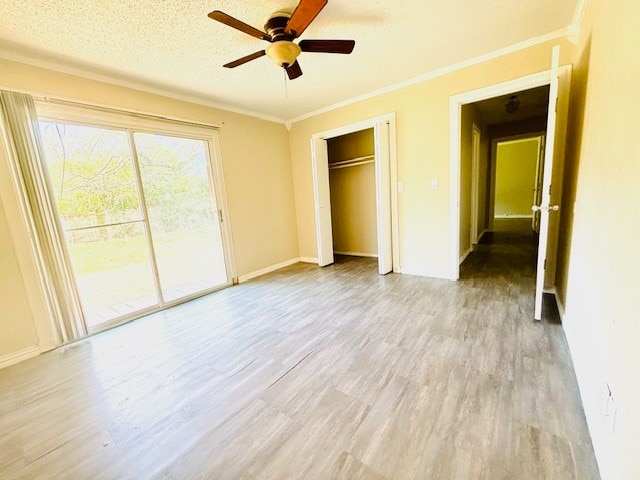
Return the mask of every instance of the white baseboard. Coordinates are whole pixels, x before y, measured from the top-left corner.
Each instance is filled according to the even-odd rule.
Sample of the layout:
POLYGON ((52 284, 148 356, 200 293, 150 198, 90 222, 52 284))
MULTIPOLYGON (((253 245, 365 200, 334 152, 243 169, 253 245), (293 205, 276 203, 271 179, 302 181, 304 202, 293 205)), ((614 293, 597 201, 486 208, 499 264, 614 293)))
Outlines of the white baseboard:
POLYGON ((252 279, 294 264, 301 262, 300 258, 296 258, 298 257, 292 259, 273 265, 264 268, 238 277, 238 283, 243 283, 252 279))
POLYGON ((32 346, 7 355, 0 356, 0 368, 8 367, 9 366, 39 355, 40 351, 37 346, 32 346))
POLYGON ((61 345, 55 343, 54 339, 50 339, 45 342, 40 342, 37 347, 39 351, 39 353, 44 353, 48 351, 52 350, 56 348, 61 345))
POLYGON ((334 251, 334 254, 350 256, 356 256, 363 257, 376 258, 379 256, 376 254, 365 253, 359 252, 350 252, 338 251, 334 251))
POLYGON ((300 257, 299 260, 300 262, 307 263, 311 263, 318 264, 318 258, 316 257, 300 257))
POLYGON ((443 279, 450 280, 453 278, 446 272, 436 272, 420 271, 404 268, 406 267, 401 267, 398 272, 393 271, 396 273, 400 273, 404 275, 409 275, 421 277, 443 279))
POLYGON ((531 219, 534 217, 533 216, 529 214, 521 215, 501 214, 497 215, 494 215, 494 219, 523 219, 528 218, 526 219, 531 219))
POLYGON ((473 247, 471 247, 460 257, 459 262, 459 264, 462 264, 464 261, 473 250, 473 247))

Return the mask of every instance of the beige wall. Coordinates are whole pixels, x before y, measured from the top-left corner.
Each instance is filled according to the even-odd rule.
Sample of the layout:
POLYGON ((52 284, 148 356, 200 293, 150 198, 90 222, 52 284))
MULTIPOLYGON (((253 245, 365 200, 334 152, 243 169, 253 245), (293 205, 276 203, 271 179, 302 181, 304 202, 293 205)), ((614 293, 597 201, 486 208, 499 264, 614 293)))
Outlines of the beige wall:
MULTIPOLYGON (((188 103, 161 96, 0 59, 0 88, 18 90, 38 95, 51 96, 107 106, 129 109, 221 125, 219 135, 237 270, 240 276, 299 257, 288 134, 284 125, 205 106, 188 103)), ((48 322, 41 320, 45 313, 42 295, 29 306, 24 298, 16 296, 8 286, 24 284, 31 296, 39 288, 33 265, 29 268, 29 249, 25 244, 27 237, 24 225, 17 209, 18 202, 8 175, 8 167, 2 154, 2 179, 0 186, 0 199, 8 220, 8 226, 0 222, 0 247, 7 265, 20 264, 20 270, 8 270, 0 291, 0 300, 14 298, 12 308, 20 314, 0 317, 0 328, 3 332, 19 329, 29 331, 28 318, 34 310, 34 321, 44 324, 38 331, 41 338, 49 329, 48 322), (11 246, 12 242, 16 245, 15 252, 11 246)))
POLYGON ((27 295, 17 259, 15 248, 9 232, 7 219, 3 208, 0 203, 0 330, 0 358, 34 347, 39 343, 27 295))
POLYGON ((640 478, 640 297, 638 293, 640 221, 640 145, 638 133, 640 129, 640 58, 638 54, 640 3, 636 0, 609 1, 591 0, 588 5, 578 50, 575 56, 562 214, 558 272, 558 292, 565 309, 564 325, 581 388, 583 403, 604 478, 629 480, 640 478), (609 384, 618 411, 613 433, 601 410, 602 391, 605 384, 609 384))
MULTIPOLYGON (((334 251, 338 253, 362 254, 368 256, 377 256, 375 165, 371 163, 346 168, 330 169, 329 174, 331 202, 333 245, 334 251)), ((372 128, 327 140, 329 164, 340 161, 367 156, 374 154, 374 132, 372 128)))
POLYGON ((300 251, 302 257, 317 257, 310 144, 311 135, 390 112, 396 112, 397 128, 398 181, 404 183, 404 191, 398 193, 398 215, 400 268, 403 272, 438 277, 448 277, 451 239, 449 217, 449 175, 450 171, 449 150, 449 96, 546 70, 550 67, 550 52, 554 43, 562 44, 562 63, 567 63, 572 51, 571 45, 565 41, 545 43, 414 85, 355 103, 293 124, 290 134, 300 251), (439 189, 430 189, 431 179, 439 180, 439 189))
POLYGON ((494 216, 499 217, 512 216, 519 217, 524 216, 528 217, 532 216, 531 206, 534 204, 533 193, 535 186, 539 147, 540 143, 539 139, 525 139, 498 143, 496 151, 496 186, 494 216))

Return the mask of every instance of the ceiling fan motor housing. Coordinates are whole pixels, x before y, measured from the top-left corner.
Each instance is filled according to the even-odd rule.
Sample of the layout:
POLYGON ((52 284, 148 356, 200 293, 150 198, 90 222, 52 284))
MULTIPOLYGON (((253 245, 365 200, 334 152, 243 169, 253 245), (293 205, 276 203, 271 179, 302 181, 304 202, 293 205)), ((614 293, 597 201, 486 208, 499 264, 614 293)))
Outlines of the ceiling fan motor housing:
POLYGON ((265 32, 271 37, 273 42, 277 41, 286 40, 290 41, 296 37, 292 34, 286 34, 285 29, 291 17, 290 13, 282 11, 278 11, 270 15, 265 22, 264 27, 265 32))
POLYGON ((292 65, 296 60, 301 51, 300 47, 292 41, 296 36, 292 33, 288 34, 284 32, 291 16, 288 12, 276 12, 268 18, 264 26, 265 31, 272 39, 271 45, 265 49, 266 54, 278 65, 282 67, 286 67, 292 65))

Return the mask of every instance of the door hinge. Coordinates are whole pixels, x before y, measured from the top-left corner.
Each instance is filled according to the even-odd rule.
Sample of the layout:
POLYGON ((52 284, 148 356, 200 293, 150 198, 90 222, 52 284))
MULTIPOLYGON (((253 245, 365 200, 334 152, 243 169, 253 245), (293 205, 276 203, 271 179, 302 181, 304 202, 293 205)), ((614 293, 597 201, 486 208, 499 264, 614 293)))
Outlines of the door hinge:
POLYGON ((543 269, 546 270, 546 265, 547 261, 545 258, 544 262, 543 269))
POLYGON ((223 214, 221 209, 218 210, 219 214, 219 221, 222 222, 223 222, 223 214))
POLYGON ((558 107, 558 103, 559 97, 556 97, 555 107, 555 111, 557 114, 558 107))

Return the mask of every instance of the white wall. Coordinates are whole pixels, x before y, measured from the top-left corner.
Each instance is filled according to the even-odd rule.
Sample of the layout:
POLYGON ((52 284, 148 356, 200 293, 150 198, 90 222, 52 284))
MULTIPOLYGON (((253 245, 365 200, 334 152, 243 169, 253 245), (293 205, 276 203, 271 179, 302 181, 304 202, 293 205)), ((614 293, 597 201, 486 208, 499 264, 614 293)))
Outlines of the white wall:
POLYGON ((640 44, 640 3, 636 0, 590 0, 575 57, 561 222, 558 273, 558 294, 565 311, 563 321, 582 395, 583 403, 603 480, 634 480, 640 478, 640 298, 639 292, 640 252, 638 241, 640 237, 640 112, 640 56, 637 49, 640 44), (605 417, 603 390, 609 384, 617 411, 615 422, 605 417))

